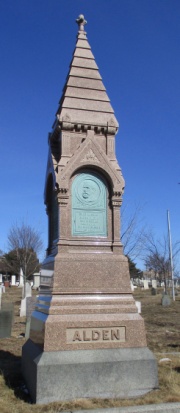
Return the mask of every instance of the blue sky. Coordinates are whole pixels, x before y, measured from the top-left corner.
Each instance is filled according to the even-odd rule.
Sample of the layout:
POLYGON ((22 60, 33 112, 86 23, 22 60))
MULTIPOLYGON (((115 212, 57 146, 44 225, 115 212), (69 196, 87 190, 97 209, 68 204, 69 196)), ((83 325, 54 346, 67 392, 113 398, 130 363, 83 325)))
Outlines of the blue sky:
POLYGON ((137 204, 142 207, 142 219, 147 228, 151 228, 159 238, 167 231, 166 214, 168 208, 170 212, 172 237, 173 241, 180 239, 180 184, 180 154, 180 0, 26 0, 0 0, 0 133, 1 147, 0 170, 1 193, 0 212, 0 249, 7 251, 7 233, 13 224, 24 220, 41 231, 45 249, 47 245, 47 219, 43 202, 43 194, 48 147, 47 136, 52 126, 76 41, 77 26, 75 20, 81 12, 88 22, 86 29, 91 47, 120 126, 116 141, 116 154, 126 182, 124 201, 131 213, 137 204))

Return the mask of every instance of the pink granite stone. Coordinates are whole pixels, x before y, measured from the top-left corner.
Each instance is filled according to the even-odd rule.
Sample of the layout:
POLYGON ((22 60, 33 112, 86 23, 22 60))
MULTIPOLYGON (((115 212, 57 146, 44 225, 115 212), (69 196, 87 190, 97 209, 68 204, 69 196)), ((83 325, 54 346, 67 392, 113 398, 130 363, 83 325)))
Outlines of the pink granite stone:
MULTIPOLYGON (((60 102, 52 132, 49 137, 49 155, 46 179, 45 194, 49 224, 49 241, 47 257, 43 265, 44 269, 53 270, 54 274, 50 281, 49 296, 40 294, 35 311, 32 316, 30 338, 46 351, 119 348, 142 347, 146 346, 144 322, 138 312, 131 292, 128 262, 123 253, 123 248, 120 238, 120 209, 124 187, 124 180, 115 155, 115 138, 118 128, 118 123, 111 105, 84 31, 80 30, 69 72, 60 102), (78 236, 73 235, 72 210, 73 192, 72 188, 74 180, 83 173, 94 174, 103 180, 106 190, 106 236, 88 236, 84 233, 78 236)), ((88 211, 91 215, 91 206, 88 211)))

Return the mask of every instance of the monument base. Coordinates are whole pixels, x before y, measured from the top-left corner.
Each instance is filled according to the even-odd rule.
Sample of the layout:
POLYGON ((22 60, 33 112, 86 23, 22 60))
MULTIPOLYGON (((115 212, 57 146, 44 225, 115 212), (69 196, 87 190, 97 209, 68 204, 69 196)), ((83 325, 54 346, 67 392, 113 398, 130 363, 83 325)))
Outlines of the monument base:
POLYGON ((55 401, 73 400, 79 398, 126 398, 138 397, 158 387, 157 363, 153 354, 147 347, 139 348, 80 350, 44 352, 29 339, 23 347, 22 356, 22 364, 23 374, 25 379, 33 402, 39 404, 49 403, 55 401))

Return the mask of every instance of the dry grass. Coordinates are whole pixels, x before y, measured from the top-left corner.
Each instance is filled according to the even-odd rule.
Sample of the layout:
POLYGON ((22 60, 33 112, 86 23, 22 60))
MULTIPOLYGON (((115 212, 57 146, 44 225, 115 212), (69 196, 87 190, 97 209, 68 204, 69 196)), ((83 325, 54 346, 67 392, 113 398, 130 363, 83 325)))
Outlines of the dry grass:
POLYGON ((96 408, 125 406, 169 402, 180 402, 180 344, 179 340, 180 326, 180 296, 177 297, 175 302, 169 307, 161 307, 161 291, 157 296, 152 296, 150 291, 135 290, 135 299, 141 301, 142 305, 142 314, 145 320, 147 334, 148 346, 155 353, 158 360, 159 373, 159 390, 153 391, 145 396, 137 399, 126 400, 110 399, 101 400, 93 399, 81 399, 70 402, 66 402, 62 403, 58 402, 40 406, 30 404, 29 396, 24 393, 22 386, 24 383, 21 373, 21 350, 26 338, 18 338, 20 334, 25 333, 25 318, 19 318, 19 311, 21 295, 21 289, 13 288, 9 288, 3 296, 3 301, 10 301, 14 303, 15 313, 13 329, 11 338, 5 339, 0 339, 0 409, 1 413, 39 413, 57 413, 63 410, 90 409, 96 408), (163 357, 167 357, 171 360, 160 364, 159 362, 163 357))
POLYGON ((156 296, 151 296, 151 290, 147 290, 145 291, 138 289, 138 291, 136 290, 134 294, 135 299, 141 301, 142 305, 142 315, 145 321, 146 328, 147 334, 148 347, 154 352, 171 352, 173 351, 180 352, 180 342, 179 338, 180 330, 180 295, 176 296, 176 301, 172 303, 170 307, 162 307, 161 302, 162 294, 162 290, 159 290, 156 296))

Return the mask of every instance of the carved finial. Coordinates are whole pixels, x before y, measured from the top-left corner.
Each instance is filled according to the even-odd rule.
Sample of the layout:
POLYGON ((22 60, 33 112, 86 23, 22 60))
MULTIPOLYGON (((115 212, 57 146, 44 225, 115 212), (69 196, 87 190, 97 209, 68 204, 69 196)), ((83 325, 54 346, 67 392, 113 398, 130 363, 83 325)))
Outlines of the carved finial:
POLYGON ((87 21, 84 19, 84 15, 80 14, 78 18, 77 20, 76 18, 76 21, 79 27, 79 31, 84 31, 84 27, 86 23, 87 25, 87 21))

